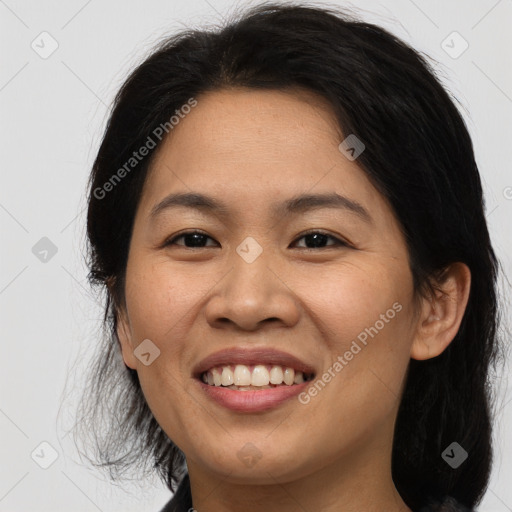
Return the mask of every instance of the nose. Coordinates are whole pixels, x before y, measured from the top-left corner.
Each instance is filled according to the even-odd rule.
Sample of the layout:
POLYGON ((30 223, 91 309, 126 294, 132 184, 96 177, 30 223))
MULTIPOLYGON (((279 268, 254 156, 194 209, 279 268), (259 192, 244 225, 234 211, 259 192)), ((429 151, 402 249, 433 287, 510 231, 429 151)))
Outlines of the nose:
POLYGON ((212 291, 212 295, 206 305, 206 317, 209 324, 215 328, 231 328, 236 330, 253 331, 260 329, 266 324, 273 324, 281 326, 291 327, 299 321, 300 312, 297 299, 287 273, 279 272, 278 265, 273 264, 267 252, 263 253, 250 263, 235 253, 231 270, 222 278, 212 291))

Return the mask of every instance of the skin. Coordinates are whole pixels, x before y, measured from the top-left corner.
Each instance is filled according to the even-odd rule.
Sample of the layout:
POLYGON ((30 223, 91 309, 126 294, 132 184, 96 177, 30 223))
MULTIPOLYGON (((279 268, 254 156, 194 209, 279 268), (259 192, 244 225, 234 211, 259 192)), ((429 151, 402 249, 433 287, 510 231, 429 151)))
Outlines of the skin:
POLYGON ((118 332, 125 364, 137 370, 144 394, 157 422, 187 456, 194 508, 200 512, 255 511, 410 511, 397 492, 391 477, 391 454, 394 424, 410 358, 427 359, 443 353, 458 331, 469 295, 470 271, 460 262, 449 267, 439 287, 444 293, 415 300, 405 241, 390 206, 354 161, 349 161, 337 147, 343 139, 328 104, 311 93, 298 90, 286 92, 233 89, 211 92, 197 98, 198 104, 172 131, 155 156, 136 215, 126 272, 125 305, 119 312, 118 332), (397 302, 403 307, 306 405, 294 398, 268 412, 236 413, 208 399, 192 377, 192 367, 209 354, 228 347, 273 347, 289 352, 314 366, 320 377, 365 329, 371 326, 397 302), (271 216, 271 205, 301 193, 330 193, 334 191, 360 203, 372 215, 370 224, 348 210, 325 208, 277 218, 271 216), (225 202, 230 214, 226 217, 183 207, 168 209, 152 220, 150 210, 170 193, 191 191, 207 194, 225 202), (134 354, 135 347, 148 338, 160 349, 160 355, 147 367, 134 354), (248 235, 254 238, 264 251, 250 264, 235 251, 248 235), (199 248, 190 248, 194 240, 182 238, 165 247, 165 241, 185 230, 199 230, 207 234, 199 248), (339 245, 328 237, 318 249, 303 233, 309 229, 321 229, 349 245, 339 245), (256 447, 261 458, 250 468, 236 456, 249 441, 256 447))

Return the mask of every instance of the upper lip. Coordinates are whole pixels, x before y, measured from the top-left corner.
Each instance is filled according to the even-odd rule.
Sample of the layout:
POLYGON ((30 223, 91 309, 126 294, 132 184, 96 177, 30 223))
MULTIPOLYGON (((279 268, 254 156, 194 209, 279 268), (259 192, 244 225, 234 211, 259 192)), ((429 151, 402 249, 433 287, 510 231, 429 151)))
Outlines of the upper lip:
POLYGON ((315 369, 295 356, 282 351, 264 347, 256 348, 247 348, 235 347, 225 349, 214 353, 201 360, 194 368, 193 373, 194 377, 199 377, 208 370, 214 367, 231 364, 242 364, 246 365, 261 364, 274 364, 292 368, 297 371, 301 371, 305 374, 315 374, 315 369))

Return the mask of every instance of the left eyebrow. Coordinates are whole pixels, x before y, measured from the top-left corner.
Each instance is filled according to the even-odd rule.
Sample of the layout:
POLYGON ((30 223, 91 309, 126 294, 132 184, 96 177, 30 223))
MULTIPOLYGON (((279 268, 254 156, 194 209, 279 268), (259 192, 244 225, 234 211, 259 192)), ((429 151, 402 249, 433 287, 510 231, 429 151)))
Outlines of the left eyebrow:
POLYGON ((331 208, 341 209, 355 214, 366 222, 371 224, 374 221, 368 211, 358 202, 347 197, 333 192, 328 194, 304 194, 293 197, 279 204, 274 205, 273 210, 275 216, 282 216, 297 213, 303 213, 314 209, 331 208))
MULTIPOLYGON (((358 202, 341 195, 333 192, 328 194, 303 194, 295 196, 283 202, 272 205, 271 210, 275 217, 282 217, 306 212, 312 210, 326 208, 333 208, 345 210, 354 214, 366 222, 372 224, 373 220, 368 211, 358 202)), ((196 209, 218 215, 218 216, 227 217, 232 214, 226 204, 215 198, 204 194, 191 192, 192 193, 175 193, 167 196, 152 208, 150 215, 151 219, 155 217, 163 211, 170 208, 181 207, 196 209)))

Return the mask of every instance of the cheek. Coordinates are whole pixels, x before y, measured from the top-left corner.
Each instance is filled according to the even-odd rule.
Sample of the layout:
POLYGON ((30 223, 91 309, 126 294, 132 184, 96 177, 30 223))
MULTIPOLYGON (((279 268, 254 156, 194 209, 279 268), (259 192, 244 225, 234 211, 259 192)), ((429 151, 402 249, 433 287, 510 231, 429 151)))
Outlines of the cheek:
POLYGON ((315 396, 323 395, 325 405, 316 404, 322 408, 332 400, 336 401, 342 397, 346 404, 352 404, 355 412, 357 404, 373 407, 375 411, 380 410, 380 414, 385 414, 397 399, 410 356, 411 333, 409 329, 411 313, 412 287, 407 270, 373 265, 366 267, 343 269, 327 279, 318 280, 321 286, 309 286, 301 289, 302 297, 306 298, 311 317, 315 319, 317 330, 324 333, 323 344, 330 357, 323 374, 318 376, 325 386, 321 383, 310 391, 315 396))
MULTIPOLYGON (((149 345, 153 361, 148 365, 137 361, 137 370, 142 389, 149 406, 158 421, 165 421, 159 415, 167 410, 165 422, 179 422, 179 411, 185 407, 182 394, 183 382, 190 377, 186 372, 183 363, 187 356, 187 335, 193 322, 193 308, 199 302, 205 283, 197 288, 191 284, 196 282, 192 277, 183 272, 170 271, 170 265, 159 262, 154 262, 134 257, 129 261, 126 283, 126 300, 131 330, 132 346, 136 347, 144 340, 151 340, 149 345)), ((175 424, 172 428, 173 432, 179 431, 179 425, 175 424)))
POLYGON ((145 261, 142 257, 138 259, 134 258, 132 265, 128 267, 126 289, 127 305, 133 333, 138 341, 147 337, 163 348, 174 351, 179 349, 179 343, 172 341, 182 339, 194 320, 194 313, 208 289, 215 285, 215 281, 210 274, 200 275, 190 267, 178 269, 167 261, 145 261))
POLYGON ((375 328, 380 333, 392 331, 396 334, 404 326, 403 318, 407 316, 406 305, 411 301, 409 277, 407 271, 383 266, 381 262, 369 261, 362 265, 343 265, 324 273, 310 272, 296 275, 294 289, 316 323, 319 331, 325 333, 325 339, 331 346, 345 352, 352 340, 358 338, 364 341, 365 336, 370 337, 369 331, 375 335, 375 328))
POLYGON ((184 368, 183 361, 187 359, 187 344, 188 334, 194 321, 194 308, 198 306, 207 289, 213 285, 211 277, 202 280, 195 277, 190 272, 178 271, 166 262, 134 257, 128 262, 126 286, 126 299, 131 328, 133 344, 137 345, 148 338, 157 347, 159 354, 149 366, 138 362, 137 370, 144 397, 157 422, 161 425, 165 425, 165 431, 172 434, 173 440, 178 444, 183 442, 182 433, 187 431, 196 411, 190 405, 190 396, 183 390, 184 384, 190 377, 184 368))

